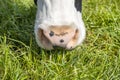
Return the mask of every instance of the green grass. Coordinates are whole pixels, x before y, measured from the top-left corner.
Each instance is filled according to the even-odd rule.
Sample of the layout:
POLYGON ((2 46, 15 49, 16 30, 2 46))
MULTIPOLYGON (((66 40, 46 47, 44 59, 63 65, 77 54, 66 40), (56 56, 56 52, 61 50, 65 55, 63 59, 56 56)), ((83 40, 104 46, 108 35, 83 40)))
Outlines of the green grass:
POLYGON ((34 37, 34 26, 36 11, 36 7, 33 2, 33 0, 0 0, 0 80, 120 80, 120 0, 83 0, 83 20, 84 20, 87 32, 86 38, 82 46, 78 47, 75 49, 71 51, 58 50, 50 51, 43 50, 37 46, 37 44, 34 37))

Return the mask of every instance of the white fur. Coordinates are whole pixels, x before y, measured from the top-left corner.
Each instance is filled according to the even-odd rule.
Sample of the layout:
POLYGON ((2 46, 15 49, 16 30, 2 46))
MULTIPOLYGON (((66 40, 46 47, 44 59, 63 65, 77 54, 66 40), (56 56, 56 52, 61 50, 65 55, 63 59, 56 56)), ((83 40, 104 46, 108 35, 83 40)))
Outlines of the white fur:
POLYGON ((76 46, 82 43, 85 37, 85 29, 84 24, 82 18, 82 14, 80 12, 76 10, 75 5, 75 0, 38 0, 37 3, 37 12, 35 24, 35 33, 37 42, 40 47, 44 47, 41 45, 43 44, 39 42, 37 34, 38 28, 46 29, 51 25, 68 25, 72 24, 76 25, 75 27, 79 29, 80 33, 79 34, 79 40, 78 40, 76 45, 74 46, 76 46))

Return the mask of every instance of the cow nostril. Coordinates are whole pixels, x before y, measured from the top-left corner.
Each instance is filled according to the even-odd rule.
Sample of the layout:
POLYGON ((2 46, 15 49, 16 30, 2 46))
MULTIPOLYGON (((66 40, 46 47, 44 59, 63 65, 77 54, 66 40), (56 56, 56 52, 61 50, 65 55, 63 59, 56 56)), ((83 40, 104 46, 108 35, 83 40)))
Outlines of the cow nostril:
POLYGON ((50 37, 54 36, 54 32, 52 31, 49 33, 50 37))
POLYGON ((63 43, 65 41, 62 39, 61 38, 60 43, 63 43))

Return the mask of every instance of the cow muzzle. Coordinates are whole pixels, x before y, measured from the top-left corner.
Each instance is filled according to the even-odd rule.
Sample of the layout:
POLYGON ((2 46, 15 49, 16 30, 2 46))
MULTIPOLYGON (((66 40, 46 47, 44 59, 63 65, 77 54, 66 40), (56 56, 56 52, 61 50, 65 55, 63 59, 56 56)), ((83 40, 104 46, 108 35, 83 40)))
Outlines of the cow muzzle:
POLYGON ((77 42, 78 40, 79 30, 76 28, 71 26, 65 25, 61 25, 63 26, 50 26, 46 29, 38 28, 38 34, 37 32, 38 36, 38 39, 40 42, 43 48, 48 50, 62 48, 69 50, 70 50, 76 47, 77 42))

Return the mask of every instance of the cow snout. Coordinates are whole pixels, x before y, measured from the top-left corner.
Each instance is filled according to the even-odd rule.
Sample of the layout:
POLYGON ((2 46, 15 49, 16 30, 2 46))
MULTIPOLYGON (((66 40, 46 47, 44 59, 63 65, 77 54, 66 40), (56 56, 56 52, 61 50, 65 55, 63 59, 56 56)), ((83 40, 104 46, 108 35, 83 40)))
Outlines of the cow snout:
POLYGON ((43 46, 43 48, 51 50, 49 49, 57 49, 61 48, 70 49, 74 48, 75 44, 77 40, 75 41, 74 39, 76 38, 77 39, 75 36, 77 36, 76 33, 77 35, 76 31, 77 33, 77 29, 73 27, 64 25, 65 26, 51 26, 47 29, 46 30, 42 29, 40 31, 42 32, 38 32, 42 34, 38 37, 42 38, 40 40, 43 46), (73 42, 74 41, 74 44, 73 42))

